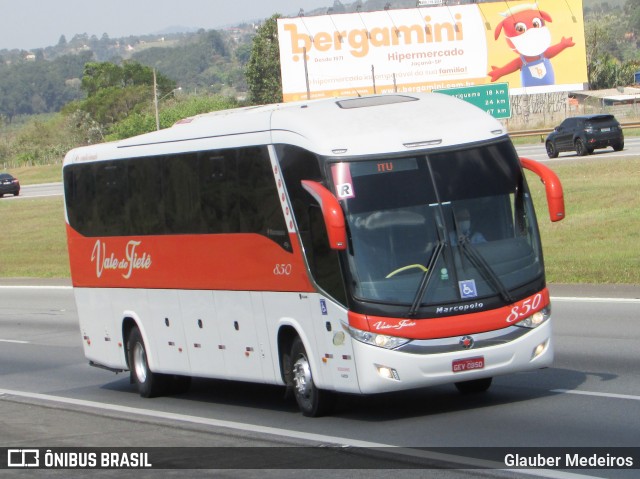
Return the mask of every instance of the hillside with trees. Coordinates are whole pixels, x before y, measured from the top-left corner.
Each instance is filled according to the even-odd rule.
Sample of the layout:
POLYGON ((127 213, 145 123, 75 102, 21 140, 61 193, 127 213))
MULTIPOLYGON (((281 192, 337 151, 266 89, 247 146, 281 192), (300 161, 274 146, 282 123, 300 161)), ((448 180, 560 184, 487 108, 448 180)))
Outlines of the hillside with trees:
MULTIPOLYGON (((68 41, 63 35, 55 46, 32 51, 0 50, 0 166, 60 161, 64 152, 76 145, 121 138, 171 125, 177 119, 207 111, 241 105, 278 101, 281 96, 280 72, 275 14, 260 25, 245 23, 227 29, 155 35, 145 35, 114 39, 105 34, 100 37, 78 34, 68 41), (157 120, 154 109, 156 99, 160 106, 157 120)), ((592 89, 631 85, 634 71, 640 71, 640 0, 584 0, 585 28, 589 82, 592 89)), ((330 7, 300 14, 307 15, 379 10, 385 8, 405 8, 415 6, 415 0, 386 1, 373 0, 345 3, 335 0, 330 7)))

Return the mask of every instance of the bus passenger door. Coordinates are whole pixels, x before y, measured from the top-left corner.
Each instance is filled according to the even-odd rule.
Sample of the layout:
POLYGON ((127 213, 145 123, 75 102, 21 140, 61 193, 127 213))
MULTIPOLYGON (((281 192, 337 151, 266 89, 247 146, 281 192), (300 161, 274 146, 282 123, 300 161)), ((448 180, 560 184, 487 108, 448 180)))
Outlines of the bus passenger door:
POLYGON ((182 320, 178 292, 170 290, 148 290, 147 294, 149 317, 145 323, 151 337, 155 339, 154 344, 146 346, 155 349, 158 372, 182 375, 191 375, 190 366, 182 320))
POLYGON ((227 378, 222 346, 214 300, 212 291, 203 291, 187 290, 179 292, 179 298, 191 371, 192 376, 219 378, 227 378))

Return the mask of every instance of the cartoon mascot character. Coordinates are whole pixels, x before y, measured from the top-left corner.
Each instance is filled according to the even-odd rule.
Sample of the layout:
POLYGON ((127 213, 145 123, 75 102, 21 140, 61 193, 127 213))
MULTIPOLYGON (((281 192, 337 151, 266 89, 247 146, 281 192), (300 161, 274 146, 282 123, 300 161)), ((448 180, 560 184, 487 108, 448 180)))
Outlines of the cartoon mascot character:
POLYGON ((522 86, 527 87, 550 85, 556 83, 553 68, 549 59, 554 57, 567 48, 575 45, 571 37, 567 38, 563 37, 560 42, 555 45, 551 45, 551 34, 546 22, 552 22, 551 16, 538 8, 537 4, 523 4, 511 8, 501 14, 504 18, 497 27, 494 34, 496 41, 504 28, 507 44, 520 56, 501 67, 491 66, 492 70, 488 73, 493 83, 501 77, 520 70, 522 86))

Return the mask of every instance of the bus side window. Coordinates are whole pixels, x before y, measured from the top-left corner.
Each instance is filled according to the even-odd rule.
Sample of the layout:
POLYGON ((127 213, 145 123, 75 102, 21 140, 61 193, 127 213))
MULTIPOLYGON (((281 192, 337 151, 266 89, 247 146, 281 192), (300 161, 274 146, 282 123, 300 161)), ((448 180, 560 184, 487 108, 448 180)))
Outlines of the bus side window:
POLYGON ((165 233, 165 223, 164 202, 162 192, 161 175, 157 173, 157 161, 152 158, 142 158, 131 161, 128 166, 128 177, 130 193, 129 204, 129 214, 131 223, 135 229, 132 233, 144 235, 156 235, 165 233))
POLYGON ((115 162, 97 163, 96 178, 96 204, 100 205, 97 217, 96 232, 100 235, 109 236, 120 235, 124 230, 125 234, 130 234, 131 228, 127 207, 128 190, 127 177, 124 164, 115 162))
POLYGON ((224 193, 224 183, 227 177, 225 159, 223 155, 208 152, 202 154, 198 165, 199 169, 201 208, 202 215, 206 226, 207 233, 221 233, 227 231, 226 223, 227 199, 224 193))
POLYGON ((309 193, 302 187, 301 180, 321 181, 322 177, 316 155, 303 149, 289 145, 277 145, 276 151, 302 243, 304 251, 311 273, 317 284, 340 303, 346 304, 346 295, 343 283, 338 253, 330 248, 329 242, 322 213, 319 206, 309 193))
POLYGON ((164 159, 165 166, 163 179, 164 195, 166 205, 165 209, 167 232, 174 234, 189 233, 204 233, 204 228, 202 222, 202 218, 200 202, 200 183, 197 169, 194 164, 197 160, 197 154, 190 153, 177 156, 169 156, 164 159))
POLYGON ((309 265, 313 275, 320 286, 335 299, 342 304, 346 306, 346 294, 343 284, 338 252, 332 249, 330 246, 322 212, 319 206, 315 205, 311 205, 308 210, 310 231, 310 254, 307 254, 309 265))

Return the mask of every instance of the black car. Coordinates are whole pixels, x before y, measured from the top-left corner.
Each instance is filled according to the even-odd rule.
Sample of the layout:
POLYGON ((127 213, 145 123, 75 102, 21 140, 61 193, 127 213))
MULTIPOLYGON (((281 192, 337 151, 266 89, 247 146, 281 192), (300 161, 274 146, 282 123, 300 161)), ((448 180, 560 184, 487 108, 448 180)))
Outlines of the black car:
POLYGON ((0 173, 0 198, 6 194, 13 194, 14 196, 18 196, 20 191, 20 184, 18 180, 10 174, 6 173, 0 173))
POLYGON ((545 145, 549 158, 556 158, 561 151, 576 151, 577 155, 584 156, 590 154, 597 148, 605 148, 611 146, 616 152, 624 149, 624 136, 620 124, 612 114, 593 114, 567 118, 548 135, 545 145))

